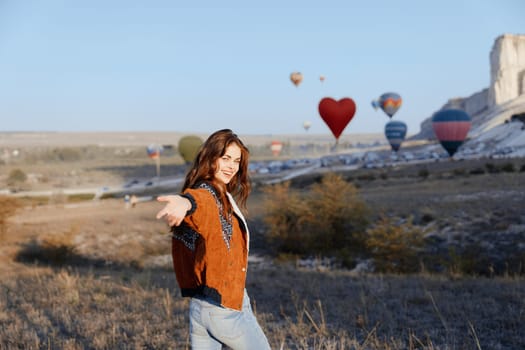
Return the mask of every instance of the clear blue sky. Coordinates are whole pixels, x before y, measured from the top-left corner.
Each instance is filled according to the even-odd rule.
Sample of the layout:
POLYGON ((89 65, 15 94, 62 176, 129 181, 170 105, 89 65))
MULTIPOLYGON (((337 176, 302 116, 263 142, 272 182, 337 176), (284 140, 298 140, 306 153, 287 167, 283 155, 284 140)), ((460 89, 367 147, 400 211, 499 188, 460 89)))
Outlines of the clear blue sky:
POLYGON ((490 81, 489 54, 495 39, 503 33, 525 34, 525 0, 358 1, 344 0, 337 1, 281 0, 251 1, 65 0, 0 0, 0 131, 167 131, 208 133, 224 127, 233 128, 238 134, 272 134, 305 133, 302 124, 306 119, 313 123, 308 133, 331 134, 318 113, 317 106, 322 97, 351 97, 357 104, 357 114, 342 134, 361 133, 382 133, 388 118, 383 112, 372 108, 371 101, 383 93, 391 91, 400 93, 404 103, 394 118, 407 122, 409 135, 418 132, 420 123, 453 97, 466 97, 487 87, 490 81), (292 71, 300 71, 305 77, 298 89, 288 80, 292 71), (321 74, 327 78, 322 84, 318 78, 321 74))

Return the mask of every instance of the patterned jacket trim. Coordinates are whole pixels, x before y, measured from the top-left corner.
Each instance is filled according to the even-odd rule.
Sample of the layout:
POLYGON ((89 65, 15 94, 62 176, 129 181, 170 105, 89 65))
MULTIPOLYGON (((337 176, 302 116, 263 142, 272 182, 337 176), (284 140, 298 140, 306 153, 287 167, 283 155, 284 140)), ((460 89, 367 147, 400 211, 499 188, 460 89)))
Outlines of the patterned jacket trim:
POLYGON ((219 209, 219 217, 221 225, 223 239, 229 251, 230 247, 231 238, 233 233, 232 218, 232 214, 228 212, 228 217, 225 217, 223 213, 223 206, 220 200, 218 195, 215 190, 209 183, 203 182, 196 188, 202 188, 208 190, 212 195, 219 209))

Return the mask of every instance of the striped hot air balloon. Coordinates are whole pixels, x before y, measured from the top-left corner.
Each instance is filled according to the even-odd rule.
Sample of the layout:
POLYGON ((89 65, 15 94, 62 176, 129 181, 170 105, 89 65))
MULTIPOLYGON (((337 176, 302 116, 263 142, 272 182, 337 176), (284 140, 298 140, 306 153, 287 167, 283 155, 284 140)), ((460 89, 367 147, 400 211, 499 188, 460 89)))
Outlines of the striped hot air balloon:
POLYGON ((435 113, 432 118, 432 125, 436 136, 445 150, 447 151, 450 157, 452 157, 465 140, 471 126, 471 119, 469 115, 462 110, 456 109, 445 109, 435 113))
POLYGON ((405 138, 407 131, 407 126, 404 122, 400 121, 389 121, 385 126, 385 135, 390 144, 393 151, 397 152, 405 138))

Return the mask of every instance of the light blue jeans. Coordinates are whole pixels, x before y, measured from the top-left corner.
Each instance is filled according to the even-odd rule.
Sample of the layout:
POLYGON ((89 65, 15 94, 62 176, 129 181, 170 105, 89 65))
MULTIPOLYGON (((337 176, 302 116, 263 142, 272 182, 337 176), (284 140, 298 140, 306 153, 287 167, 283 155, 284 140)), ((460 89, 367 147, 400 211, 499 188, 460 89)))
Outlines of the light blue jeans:
POLYGON ((224 344, 234 350, 270 350, 270 346, 266 337, 256 319, 252 311, 249 298, 245 289, 243 301, 242 312, 226 308, 212 304, 204 300, 196 298, 191 298, 189 315, 190 317, 190 338, 192 350, 220 350, 224 344))

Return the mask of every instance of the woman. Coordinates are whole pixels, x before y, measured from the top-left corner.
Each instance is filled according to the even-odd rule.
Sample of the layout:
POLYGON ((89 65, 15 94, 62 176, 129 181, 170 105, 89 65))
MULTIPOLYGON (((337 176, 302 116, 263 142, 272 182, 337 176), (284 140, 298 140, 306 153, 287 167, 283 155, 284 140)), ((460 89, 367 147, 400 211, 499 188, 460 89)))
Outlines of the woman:
POLYGON ((182 296, 191 297, 190 306, 190 338, 192 349, 221 349, 223 344, 235 350, 248 349, 253 350, 270 349, 267 339, 252 312, 249 298, 245 289, 249 243, 249 232, 246 222, 233 197, 237 198, 241 207, 245 210, 247 198, 251 188, 248 175, 248 160, 249 152, 237 135, 227 128, 212 134, 201 147, 191 168, 186 176, 181 195, 159 196, 158 201, 166 203, 165 207, 157 213, 157 218, 164 218, 172 229, 172 253, 174 268, 182 296))

